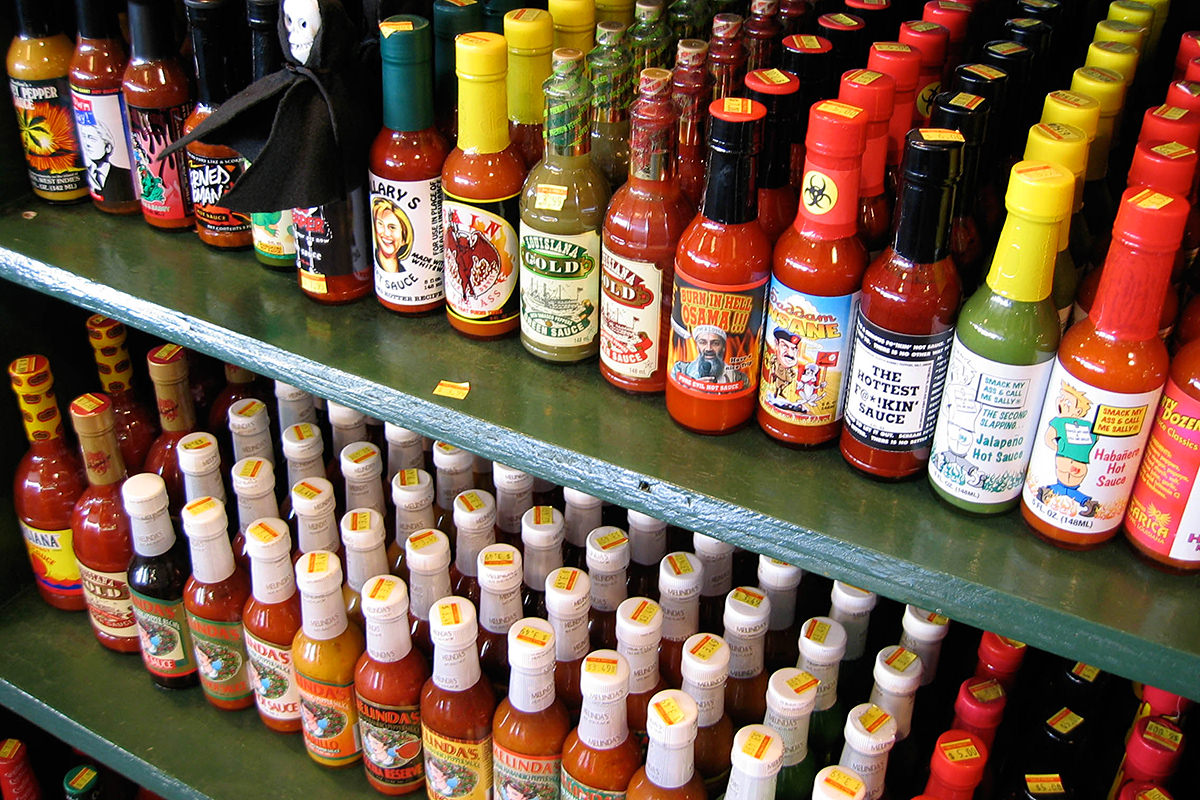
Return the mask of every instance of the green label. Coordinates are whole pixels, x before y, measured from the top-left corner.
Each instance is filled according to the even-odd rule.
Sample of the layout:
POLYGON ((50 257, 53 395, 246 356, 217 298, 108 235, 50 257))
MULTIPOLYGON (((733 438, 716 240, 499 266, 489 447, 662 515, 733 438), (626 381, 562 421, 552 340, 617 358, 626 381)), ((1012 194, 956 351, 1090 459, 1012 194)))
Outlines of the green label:
POLYGON ((168 601, 146 596, 130 588, 134 616, 137 626, 143 660, 148 671, 162 677, 176 677, 194 673, 198 668, 193 656, 194 646, 188 625, 182 600, 168 601))
POLYGON ((208 620, 188 613, 188 623, 194 642, 197 665, 202 687, 207 695, 214 699, 228 701, 239 700, 252 696, 247 671, 243 628, 241 622, 229 622, 208 620))
POLYGON ((589 786, 579 781, 564 770, 562 774, 560 796, 560 800, 624 800, 627 792, 621 791, 617 792, 600 789, 589 786))
POLYGON ((425 781, 419 709, 415 706, 394 706, 374 703, 357 694, 356 698, 365 769, 377 782, 398 789, 417 787, 425 781))
POLYGON ((600 288, 599 270, 600 238, 597 231, 589 231, 573 235, 554 235, 541 232, 522 222, 520 228, 520 285, 522 333, 532 341, 551 347, 572 347, 588 345, 595 341, 599 331, 598 311, 600 288))

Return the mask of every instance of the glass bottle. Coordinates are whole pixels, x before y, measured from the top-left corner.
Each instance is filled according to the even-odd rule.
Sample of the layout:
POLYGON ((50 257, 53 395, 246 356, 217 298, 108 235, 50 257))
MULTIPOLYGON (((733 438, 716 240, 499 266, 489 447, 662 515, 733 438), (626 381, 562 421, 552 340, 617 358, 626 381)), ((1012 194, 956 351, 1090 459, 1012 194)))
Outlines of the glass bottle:
MULTIPOLYGON (((916 48, 922 58, 918 77, 912 125, 917 126, 927 125, 933 99, 943 91, 942 75, 945 68, 950 34, 949 29, 940 23, 923 20, 910 20, 902 23, 897 37, 899 42, 916 48)), ((903 139, 898 143, 903 150, 903 139)))
MULTIPOLYGON (((633 60, 632 74, 637 78, 645 68, 660 68, 664 69, 669 68, 673 39, 664 19, 665 3, 661 0, 637 0, 634 9, 634 22, 627 34, 629 45, 633 60)), ((636 152, 636 148, 631 148, 631 152, 636 152)))
POLYGON ((249 370, 232 363, 224 363, 223 368, 226 383, 212 402, 207 419, 209 429, 215 432, 222 432, 227 424, 228 409, 236 402, 243 399, 254 397, 265 403, 270 399, 256 382, 257 376, 249 370))
POLYGON ((1017 682, 1018 673, 1022 665, 1028 649, 1025 643, 986 630, 981 637, 977 652, 978 658, 974 676, 981 678, 994 678, 1008 693, 1013 690, 1017 682))
POLYGON ((498 697, 505 696, 509 683, 509 633, 514 624, 522 618, 521 595, 522 557, 517 548, 508 544, 492 544, 480 550, 477 559, 477 573, 480 590, 478 645, 481 667, 495 689, 498 697))
POLYGON ((630 597, 619 604, 616 615, 616 631, 617 651, 625 658, 630 670, 629 692, 627 698, 627 722, 631 736, 637 743, 640 750, 645 748, 647 741, 647 720, 649 704, 653 695, 667 687, 660 676, 658 652, 662 634, 663 616, 657 603, 645 597, 630 597))
POLYGON ((923 665, 916 653, 899 646, 889 646, 879 651, 876 656, 873 670, 874 683, 869 696, 869 701, 890 714, 896 723, 896 737, 887 768, 887 784, 897 793, 916 791, 917 776, 923 773, 923 767, 920 763, 922 744, 913 735, 913 713, 917 692, 923 675, 923 665))
POLYGON ((344 508, 344 480, 341 470, 341 460, 340 455, 345 448, 354 442, 364 442, 368 440, 365 415, 357 410, 333 401, 327 402, 332 457, 326 468, 326 477, 334 484, 339 496, 339 506, 344 508))
POLYGON ((179 467, 179 460, 176 449, 181 439, 195 429, 196 419, 192 396, 188 384, 188 365, 186 353, 182 347, 171 343, 153 349, 147 354, 148 370, 156 395, 161 432, 146 454, 143 470, 160 475, 166 483, 173 517, 178 517, 184 502, 184 479, 179 467))
POLYGON ((228 523, 223 503, 213 497, 202 497, 188 503, 181 512, 184 533, 188 538, 192 570, 184 589, 184 601, 189 629, 194 645, 201 686, 209 703, 222 710, 235 710, 248 707, 254 702, 246 664, 246 650, 244 641, 243 610, 251 592, 250 578, 235 562, 227 531, 228 523))
POLYGON ((868 52, 867 69, 891 76, 895 84, 893 109, 888 126, 887 152, 885 159, 885 184, 890 188, 894 188, 895 178, 901 159, 907 131, 912 127, 916 111, 917 93, 922 65, 922 52, 912 45, 896 41, 874 41, 868 52))
POLYGON ((1088 230, 1092 235, 1092 248, 1085 263, 1099 265, 1103 263, 1109 245, 1110 235, 1118 208, 1109 190, 1107 177, 1110 151, 1113 145, 1115 125, 1125 103, 1126 84, 1120 74, 1101 67, 1081 67, 1073 73, 1070 88, 1071 93, 1089 96, 1098 102, 1100 113, 1096 131, 1089 150, 1084 192, 1083 213, 1088 230))
POLYGON ((346 445, 340 452, 340 460, 341 472, 345 482, 345 506, 346 510, 358 508, 371 508, 382 516, 386 514, 382 477, 384 466, 380 449, 370 442, 360 441, 346 445))
POLYGON ((661 559, 665 556, 667 543, 666 523, 641 512, 629 508, 627 512, 628 536, 630 543, 630 563, 628 569, 628 595, 646 597, 657 600, 659 595, 658 586, 658 577, 661 559))
POLYGON ((731 752, 731 768, 728 787, 725 796, 728 800, 753 800, 774 796, 777 786, 777 777, 783 763, 783 743, 779 733, 762 724, 752 724, 741 728, 734 736, 731 752))
POLYGON ((426 776, 426 790, 431 800, 458 798, 481 800, 491 796, 493 783, 493 721, 497 702, 489 681, 482 676, 476 647, 477 624, 474 606, 464 598, 449 596, 436 601, 430 610, 430 634, 435 646, 432 675, 422 690, 420 705, 426 776))
POLYGON ((226 489, 221 473, 221 455, 216 437, 206 432, 197 431, 186 435, 179 439, 176 449, 179 471, 183 477, 183 489, 186 502, 205 496, 211 496, 225 503, 227 499, 226 489))
POLYGON ((421 690, 430 673, 426 658, 413 646, 408 622, 409 594, 404 582, 391 575, 378 575, 369 579, 363 588, 361 606, 365 620, 366 650, 356 663, 354 680, 356 707, 363 744, 363 763, 368 782, 377 791, 392 796, 413 793, 423 788, 425 779, 419 712, 421 690))
POLYGON ((444 442, 435 442, 432 452, 435 471, 435 514, 438 520, 436 526, 448 535, 453 543, 455 534, 453 518, 455 498, 461 493, 473 489, 473 456, 467 451, 444 442))
POLYGON ((433 49, 434 80, 433 85, 435 124, 448 141, 452 141, 457 137, 459 101, 459 87, 455 72, 456 48, 455 40, 459 34, 486 30, 484 3, 473 0, 466 0, 460 4, 451 0, 434 0, 431 16, 434 40, 433 49))
POLYGON ((812 800, 866 800, 866 785, 860 777, 854 770, 839 766, 828 766, 818 772, 812 786, 812 800))
POLYGON ((503 21, 503 33, 508 46, 509 73, 507 83, 508 121, 510 137, 521 153, 527 169, 531 169, 543 158, 543 84, 552 71, 551 56, 554 40, 554 21, 548 11, 538 8, 519 8, 505 13, 503 21))
POLYGON ((555 639, 555 692, 566 706, 573 720, 578 719, 582 703, 580 687, 580 667, 590 648, 588 630, 591 582, 586 572, 572 567, 563 567, 550 573, 546 580, 546 618, 554 629, 555 639))
POLYGON ((342 554, 342 546, 336 512, 334 486, 325 478, 306 478, 293 485, 290 494, 296 529, 296 550, 301 554, 321 550, 342 554))
POLYGON ((583 700, 579 725, 568 735, 563 748, 561 796, 564 800, 586 800, 599 795, 612 800, 624 800, 629 783, 641 765, 641 756, 637 743, 629 733, 626 717, 628 688, 630 672, 625 658, 613 650, 596 650, 585 657, 580 668, 580 684, 583 700))
POLYGON ((722 628, 726 598, 732 587, 732 575, 734 546, 704 534, 696 533, 692 536, 694 553, 703 566, 703 583, 700 602, 700 631, 714 631, 722 628))
POLYGON ((633 800, 705 800, 707 794, 702 780, 694 768, 694 743, 697 733, 698 708, 695 701, 682 691, 670 689, 656 693, 648 702, 647 720, 649 741, 646 763, 631 779, 627 796, 633 800))
POLYGON ((415 647, 423 653, 427 659, 432 659, 434 650, 430 634, 430 610, 436 601, 451 594, 451 586, 448 568, 451 560, 449 543, 444 533, 435 529, 425 529, 410 534, 405 542, 405 560, 408 566, 411 590, 411 601, 409 609, 410 635, 415 647))
MULTIPOLYGON (((630 153, 629 146, 630 123, 629 110, 633 100, 637 79, 631 54, 625 40, 626 29, 619 22, 599 22, 596 28, 596 47, 586 54, 586 80, 591 82, 590 109, 587 116, 590 121, 591 162, 607 180, 610 191, 614 191, 624 183, 628 174, 630 153)), ((603 221, 604 204, 600 204, 600 216, 603 221)), ((573 124, 563 123, 563 127, 574 128, 573 124)), ((559 90, 565 94, 568 90, 565 85, 559 90)))
POLYGON ((293 641, 301 626, 301 600, 297 592, 291 552, 291 540, 286 523, 278 519, 260 519, 251 524, 246 533, 246 550, 251 562, 251 594, 243 610, 243 619, 248 675, 259 717, 268 728, 283 733, 293 733, 301 730, 300 700, 293 669, 293 641))
POLYGON ((184 688, 196 685, 198 678, 194 649, 183 603, 184 587, 191 571, 186 543, 176 537, 168 512, 166 487, 161 477, 150 473, 142 473, 131 477, 122 484, 121 492, 125 512, 129 518, 134 553, 128 568, 129 588, 140 641, 143 662, 154 683, 165 688, 184 688))
POLYGON ((798 109, 796 102, 800 86, 799 80, 789 73, 775 68, 751 70, 745 77, 745 96, 764 105, 767 111, 763 129, 764 140, 756 178, 758 201, 758 222, 773 245, 795 218, 798 204, 797 194, 790 184, 790 163, 792 130, 798 109))
POLYGON ((1125 745, 1124 758, 1112 785, 1112 790, 1119 793, 1124 785, 1137 781, 1149 781, 1168 782, 1178 768, 1187 739, 1180 723, 1163 716, 1146 716, 1136 722, 1125 745))
POLYGON ((586 561, 590 583, 589 637, 593 649, 613 649, 617 647, 616 630, 618 606, 628 597, 627 582, 627 570, 630 558, 629 540, 626 534, 617 527, 601 526, 588 533, 586 548, 586 561))
POLYGON ((596 0, 596 19, 597 23, 608 21, 616 22, 627 28, 633 24, 634 16, 634 3, 630 0, 596 0))
POLYGON ((663 628, 660 646, 660 669, 670 686, 682 686, 682 661, 685 642, 699 631, 699 607, 703 576, 703 566, 693 553, 675 552, 662 557, 659 568, 658 591, 660 606, 663 613, 663 628))
POLYGON ((885 777, 889 753, 895 741, 897 726, 895 719, 885 711, 873 703, 863 703, 851 709, 846 720, 844 731, 845 742, 838 765, 854 770, 866 783, 866 800, 876 800, 885 794, 885 777))
POLYGON ((937 672, 943 641, 949 631, 949 618, 936 612, 930 612, 909 604, 905 609, 902 619, 902 632, 899 642, 900 646, 917 654, 923 667, 921 674, 921 686, 928 686, 933 682, 937 672))
POLYGON ((236 462, 249 457, 260 458, 269 462, 274 466, 274 451, 270 430, 270 419, 266 404, 256 398, 247 398, 236 402, 230 406, 228 413, 228 424, 233 446, 233 457, 236 462))
POLYGON ((133 554, 128 517, 124 514, 119 497, 120 488, 127 475, 117 442, 111 405, 106 395, 89 393, 76 398, 68 408, 74 430, 79 441, 87 476, 88 486, 77 500, 71 515, 72 546, 82 582, 84 598, 93 632, 101 645, 117 652, 139 652, 139 641, 128 585, 127 567, 133 554))
POLYGON ((392 500, 395 507, 395 539, 388 547, 390 568, 393 574, 404 575, 407 567, 403 559, 404 543, 410 535, 419 530, 435 527, 434 490, 433 481, 424 469, 402 469, 395 473, 391 481, 392 500))
POLYGON ((233 542, 233 554, 243 569, 249 569, 249 560, 245 553, 245 532, 251 523, 260 518, 279 518, 279 509, 275 494, 274 472, 269 461, 259 458, 248 458, 235 463, 232 472, 232 486, 237 505, 238 523, 233 542))
MULTIPOLYGON (((250 29, 250 57, 251 81, 257 81, 280 70, 284 62, 278 29, 280 4, 271 0, 246 0, 246 20, 250 29)), ((254 255, 258 262, 273 270, 290 271, 295 268, 295 240, 291 208, 274 211, 251 213, 251 219, 254 255)))
POLYGON ((800 192, 803 185, 807 130, 811 106, 817 102, 836 96, 838 76, 834 74, 832 44, 823 37, 804 34, 788 36, 783 41, 781 56, 781 70, 796 77, 800 82, 794 130, 791 135, 790 182, 793 188, 800 192))
POLYGON ((867 638, 871 612, 875 608, 878 599, 876 594, 840 581, 834 581, 831 591, 831 604, 828 616, 842 626, 847 638, 846 649, 843 655, 839 674, 844 696, 857 697, 867 693, 871 684, 874 660, 866 655, 867 638))
POLYGON ((749 15, 746 19, 743 27, 744 45, 746 52, 746 72, 777 67, 778 55, 783 32, 782 24, 777 18, 779 6, 778 0, 752 0, 749 6, 749 15))
POLYGON ((373 283, 372 266, 368 259, 371 238, 365 225, 369 215, 365 185, 350 191, 348 195, 337 198, 318 206, 292 208, 292 219, 296 245, 297 282, 302 292, 314 301, 328 305, 345 304, 361 298, 372 292, 373 283))
MULTIPOLYGON (((681 190, 693 207, 698 206, 703 196, 706 176, 706 142, 709 123, 708 99, 712 91, 712 77, 706 67, 709 46, 706 41, 696 38, 679 38, 672 80, 672 100, 679 115, 676 155, 676 168, 681 190)), ((675 0, 677 4, 687 0, 675 0)))
POLYGON ((729 673, 730 649, 721 637, 707 633, 698 633, 689 637, 683 645, 681 663, 681 689, 696 701, 698 708, 698 732, 695 744, 695 769, 702 776, 709 798, 719 797, 724 793, 729 779, 734 729, 730 716, 725 711, 726 686, 729 673))
POLYGON ((771 606, 769 598, 756 587, 741 586, 732 590, 726 597, 724 612, 724 638, 730 650, 729 678, 726 687, 726 705, 734 722, 739 728, 762 719, 766 712, 766 694, 770 675, 764 670, 765 640, 770 616, 771 606))
POLYGON ((761 554, 758 559, 757 576, 757 585, 769 600, 769 619, 764 648, 765 668, 772 672, 796 663, 798 656, 798 630, 795 617, 797 594, 804 572, 799 568, 761 554))
POLYGON ((319 765, 333 767, 354 763, 362 758, 354 688, 355 667, 365 647, 362 631, 348 621, 342 589, 342 570, 336 555, 325 551, 314 551, 304 555, 296 564, 296 585, 301 597, 302 625, 293 642, 293 662, 299 695, 304 745, 311 759, 319 765))
POLYGON ((841 453, 853 467, 877 478, 897 479, 917 474, 926 464, 949 356, 960 292, 956 269, 949 254, 949 233, 955 185, 960 174, 963 137, 957 132, 940 129, 916 129, 907 135, 893 242, 865 272, 859 312, 855 320, 841 440, 841 453), (912 397, 897 404, 896 396, 912 397))
POLYGON ((882 251, 890 240, 892 215, 891 199, 885 188, 890 121, 894 110, 895 80, 889 75, 869 69, 858 69, 843 74, 839 83, 838 101, 861 108, 867 117, 866 136, 858 187, 858 233, 866 248, 873 255, 882 251))
POLYGON ((810 674, 794 667, 785 667, 771 674, 766 695, 766 712, 763 723, 780 734, 783 748, 783 761, 777 781, 777 793, 790 798, 809 800, 817 770, 814 757, 810 756, 808 748, 809 723, 815 701, 818 680, 810 674))
POLYGON ((816 758, 816 764, 823 767, 832 764, 842 742, 842 727, 846 718, 838 694, 838 674, 842 658, 846 651, 847 635, 841 624, 828 617, 812 617, 803 624, 799 643, 800 657, 796 666, 819 679, 813 714, 810 723, 810 749, 816 758))
POLYGON ((345 582, 342 588, 346 615, 364 631, 366 623, 360 606, 363 587, 369 578, 389 573, 389 561, 386 550, 383 516, 371 508, 360 507, 349 510, 342 518, 339 525, 341 543, 344 549, 345 571, 345 582))
POLYGON ((602 501, 598 498, 570 487, 564 487, 564 527, 563 562, 565 566, 580 568, 586 566, 586 535, 602 524, 602 501))
POLYGON ((742 89, 747 68, 747 52, 744 43, 743 19, 740 15, 732 13, 720 13, 713 16, 706 62, 706 68, 713 80, 711 100, 715 101, 727 97, 737 97, 742 89))
POLYGON ((453 593, 467 599, 477 605, 479 601, 479 590, 477 576, 477 555, 484 547, 496 543, 495 521, 496 517, 495 501, 489 493, 477 489, 458 494, 454 501, 454 522, 456 530, 455 560, 450 571, 453 593))
POLYGON ((865 22, 858 15, 840 12, 821 14, 817 19, 816 32, 831 43, 833 66, 835 79, 846 71, 856 67, 865 61, 866 52, 870 42, 866 37, 865 22))
MULTIPOLYGON (((423 437, 417 432, 394 424, 390 422, 385 422, 385 439, 387 446, 387 461, 386 484, 393 484, 396 474, 402 470, 417 469, 424 469, 423 437)), ((428 485, 432 488, 431 480, 428 485)))
POLYGON ((287 487, 293 487, 300 481, 318 478, 324 480, 326 473, 323 438, 319 426, 314 423, 304 422, 284 427, 281 439, 282 453, 286 461, 287 477, 287 487))
POLYGON ((527 173, 524 162, 508 135, 506 104, 507 45, 502 35, 486 32, 463 34, 455 40, 456 68, 459 78, 459 125, 457 145, 444 162, 442 177, 443 195, 443 221, 446 239, 445 264, 445 286, 448 318, 452 327, 470 338, 491 339, 507 334, 519 326, 518 255, 519 196, 527 173))
POLYGON ((526 616, 545 617, 544 589, 546 578, 553 571, 563 566, 562 550, 564 522, 561 512, 551 506, 539 505, 526 510, 521 519, 521 539, 524 558, 524 588, 522 594, 522 603, 526 616))
POLYGON ((995 741, 997 729, 1002 721, 1007 703, 1007 695, 1002 685, 993 677, 974 677, 966 680, 960 685, 954 704, 954 716, 951 727, 971 734, 977 737, 990 752, 995 741))
POLYGON ((108 397, 113 409, 116 434, 126 468, 132 474, 140 473, 148 451, 158 433, 156 421, 146 406, 137 399, 132 383, 133 369, 125 343, 127 330, 120 322, 102 315, 93 315, 87 319, 87 330, 100 378, 102 390, 108 397))
POLYGON ((516 544, 521 542, 522 526, 522 517, 533 505, 532 491, 534 481, 532 476, 522 471, 500 464, 493 464, 492 472, 496 490, 497 520, 496 525, 505 543, 516 544))
POLYGON ((548 10, 554 22, 554 48, 571 48, 579 50, 585 54, 591 51, 595 44, 594 34, 598 22, 596 4, 587 0, 548 0, 548 10))
POLYGON ((962 176, 956 193, 950 235, 950 247, 965 293, 974 291, 980 284, 984 276, 985 243, 981 231, 981 224, 977 218, 976 204, 985 140, 993 107, 986 98, 966 92, 946 92, 935 97, 930 111, 930 125, 957 131, 964 136, 962 176))

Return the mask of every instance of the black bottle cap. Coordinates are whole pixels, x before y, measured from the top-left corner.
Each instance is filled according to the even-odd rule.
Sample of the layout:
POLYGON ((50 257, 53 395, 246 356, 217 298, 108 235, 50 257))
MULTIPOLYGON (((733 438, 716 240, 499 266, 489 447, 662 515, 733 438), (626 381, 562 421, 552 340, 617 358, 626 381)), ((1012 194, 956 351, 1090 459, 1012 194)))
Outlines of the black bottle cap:
POLYGON ((17 26, 20 35, 25 38, 45 38, 60 32, 60 28, 56 24, 53 19, 55 15, 52 5, 44 0, 16 0, 17 26))
POLYGON ((473 2, 458 4, 449 0, 435 0, 433 7, 433 35, 438 38, 452 40, 459 34, 484 30, 484 9, 482 3, 473 2))
POLYGON ((1008 19, 1004 24, 1004 31, 1010 40, 1015 41, 1031 49, 1039 57, 1043 56, 1049 51, 1053 29, 1048 23, 1033 17, 1020 17, 1008 19))
MULTIPOLYGON (((980 54, 982 62, 1003 70, 1010 76, 1010 83, 1013 87, 1025 87, 1031 78, 1034 51, 1028 47, 1013 40, 994 40, 985 44, 980 54)), ((1020 91, 1014 88, 1009 91, 1020 91)))
POLYGON ((1053 26, 1062 19, 1065 10, 1064 5, 1057 0, 1020 0, 1016 5, 1015 12, 1021 16, 1039 19, 1053 26))
POLYGON ((1009 77, 1007 72, 989 64, 960 64, 954 71, 954 90, 982 96, 989 101, 992 109, 998 109, 1004 106, 1009 88, 1009 77))
POLYGON ((955 130, 962 134, 968 146, 977 146, 982 142, 986 132, 991 108, 991 103, 985 97, 965 92, 944 92, 937 95, 931 105, 930 118, 930 126, 955 130))
POLYGON ((908 131, 901 167, 903 180, 932 184, 946 185, 953 184, 961 175, 964 137, 956 131, 939 128, 919 128, 908 131))
POLYGON ((252 29, 276 31, 280 9, 280 0, 247 0, 246 5, 247 22, 252 29))
POLYGON ((117 38, 121 37, 117 14, 117 5, 115 0, 75 0, 75 7, 78 33, 80 37, 96 39, 117 38))
POLYGON ((766 115, 766 108, 759 102, 745 98, 726 97, 710 103, 709 144, 712 149, 731 154, 755 154, 760 146, 762 121, 766 115))

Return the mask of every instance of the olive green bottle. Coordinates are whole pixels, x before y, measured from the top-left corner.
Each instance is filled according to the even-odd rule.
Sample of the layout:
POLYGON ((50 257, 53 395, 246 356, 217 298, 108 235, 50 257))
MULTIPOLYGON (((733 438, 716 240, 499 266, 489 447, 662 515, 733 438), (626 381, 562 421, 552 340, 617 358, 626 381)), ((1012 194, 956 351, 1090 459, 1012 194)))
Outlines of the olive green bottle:
POLYGON ((591 81, 591 158, 609 182, 612 192, 623 185, 628 176, 630 123, 629 110, 633 100, 635 75, 626 37, 626 28, 618 22, 600 22, 596 29, 596 46, 587 56, 587 68, 591 81))

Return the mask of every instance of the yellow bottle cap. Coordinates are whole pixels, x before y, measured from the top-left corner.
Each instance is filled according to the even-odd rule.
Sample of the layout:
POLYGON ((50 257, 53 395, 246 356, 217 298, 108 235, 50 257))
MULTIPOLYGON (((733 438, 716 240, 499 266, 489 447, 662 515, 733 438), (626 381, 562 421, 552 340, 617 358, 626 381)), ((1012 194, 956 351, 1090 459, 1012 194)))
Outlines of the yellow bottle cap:
POLYGON ((591 33, 596 23, 596 8, 594 0, 548 0, 548 9, 557 30, 573 33, 584 32, 591 33))
POLYGON ((1005 202, 1009 215, 1002 232, 985 282, 993 292, 1019 302, 1040 302, 1049 297, 1052 287, 1055 257, 1062 239, 1062 225, 1071 214, 1075 183, 1074 177, 1065 167, 1046 161, 1022 160, 1011 169, 1005 202))
POLYGON ((1149 31, 1146 27, 1120 20, 1102 20, 1096 24, 1093 42, 1110 41, 1123 43, 1138 48, 1140 55, 1143 50, 1149 31))
POLYGON ((502 35, 490 32, 481 31, 461 34, 455 38, 456 72, 460 78, 493 79, 503 78, 507 71, 507 43, 502 35))
POLYGON ((1129 22, 1151 29, 1154 24, 1156 16, 1156 9, 1149 4, 1138 0, 1116 0, 1109 5, 1107 19, 1129 22))
POLYGON ((553 19, 548 11, 532 8, 520 8, 508 12, 504 15, 503 24, 504 37, 507 42, 510 53, 514 55, 538 55, 550 53, 553 45, 553 19))
POLYGON ((1125 98, 1126 84, 1122 75, 1108 68, 1084 66, 1074 71, 1070 88, 1072 92, 1089 95, 1099 103, 1101 116, 1113 116, 1120 112, 1125 98))
POLYGON ((1132 83, 1136 72, 1139 58, 1139 51, 1134 46, 1114 41, 1093 42, 1089 45, 1084 66, 1105 68, 1121 74, 1127 87, 1132 83))
POLYGON ((1087 94, 1068 90, 1057 90, 1046 95, 1040 122, 1070 125, 1082 130, 1090 143, 1095 138, 1100 116, 1100 104, 1095 98, 1087 94))
POLYGON ((1086 169, 1088 144, 1086 135, 1080 128, 1067 124, 1041 122, 1030 128, 1023 159, 1030 161, 1043 161, 1057 164, 1065 168, 1080 181, 1086 169))
MULTIPOLYGON (((1167 20, 1171 0, 1141 0, 1141 4, 1149 7, 1154 10, 1154 18, 1147 39, 1146 47, 1142 50, 1150 56, 1155 53, 1159 42, 1161 34, 1167 20)), ((1110 18, 1112 16, 1110 7, 1110 18)))
POLYGON ((1012 168, 1005 198, 1006 209, 1010 212, 1040 223, 1058 223, 1070 215, 1074 193, 1075 177, 1068 168, 1056 163, 1038 160, 1022 160, 1012 168))

